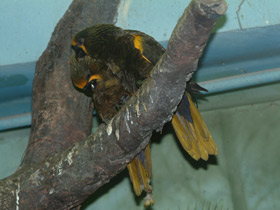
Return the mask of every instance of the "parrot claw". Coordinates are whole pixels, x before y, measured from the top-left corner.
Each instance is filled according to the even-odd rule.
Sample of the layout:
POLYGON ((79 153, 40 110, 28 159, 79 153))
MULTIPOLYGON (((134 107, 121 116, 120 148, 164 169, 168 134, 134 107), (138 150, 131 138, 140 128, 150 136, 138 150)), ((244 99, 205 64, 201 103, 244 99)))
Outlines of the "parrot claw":
POLYGON ((145 207, 152 206, 154 205, 154 201, 151 193, 147 193, 146 197, 144 199, 144 203, 145 201, 144 205, 145 207))

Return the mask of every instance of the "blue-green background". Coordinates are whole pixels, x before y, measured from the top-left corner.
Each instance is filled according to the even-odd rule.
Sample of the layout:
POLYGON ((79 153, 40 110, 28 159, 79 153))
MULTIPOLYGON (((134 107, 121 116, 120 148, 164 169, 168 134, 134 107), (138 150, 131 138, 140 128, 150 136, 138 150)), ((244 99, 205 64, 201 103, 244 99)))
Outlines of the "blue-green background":
MULTIPOLYGON (((156 210, 223 209, 248 209, 253 210, 280 209, 280 155, 279 151, 280 145, 280 82, 275 82, 252 87, 206 95, 199 100, 199 108, 219 148, 219 156, 210 158, 209 162, 199 161, 193 161, 181 148, 171 129, 170 125, 166 125, 162 135, 156 134, 152 145, 153 185, 155 205, 152 209, 156 210)), ((15 171, 19 164, 27 144, 30 128, 30 116, 31 90, 35 63, 45 48, 56 24, 70 4, 71 0, 50 1, 34 0, 21 1, 11 0, 0 0, 0 7, 0 120, 0 178, 4 178, 15 171), (12 128, 23 124, 27 127, 12 128)), ((201 64, 197 77, 198 81, 205 81, 272 69, 279 69, 280 38, 280 1, 276 0, 267 1, 263 0, 228 0, 228 10, 226 16, 221 18, 210 41, 201 64)), ((143 31, 153 36, 162 43, 166 43, 178 19, 189 1, 177 0, 170 1, 166 0, 157 1, 153 0, 122 0, 119 9, 116 19, 119 26, 143 31)), ((134 196, 126 170, 101 189, 87 201, 83 208, 87 210, 122 209, 144 209, 142 200, 134 196)), ((96 121, 93 127, 97 127, 96 121)))

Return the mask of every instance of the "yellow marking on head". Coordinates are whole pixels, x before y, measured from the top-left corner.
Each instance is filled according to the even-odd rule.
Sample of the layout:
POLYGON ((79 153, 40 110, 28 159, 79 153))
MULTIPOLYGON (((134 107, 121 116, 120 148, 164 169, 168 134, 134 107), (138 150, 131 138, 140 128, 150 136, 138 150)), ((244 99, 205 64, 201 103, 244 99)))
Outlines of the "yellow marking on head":
POLYGON ((77 43, 74 39, 73 37, 72 41, 72 45, 75 46, 77 45, 77 43))
POLYGON ((137 35, 133 35, 134 39, 134 44, 135 48, 137 48, 141 53, 142 54, 143 53, 142 38, 142 37, 137 35))
POLYGON ((84 45, 80 45, 80 46, 87 55, 88 55, 88 53, 85 46, 84 45))
POLYGON ((97 75, 93 75, 89 78, 88 82, 92 81, 93 80, 101 80, 102 79, 100 75, 96 74, 97 75))
POLYGON ((74 38, 72 40, 72 46, 76 46, 80 48, 88 55, 88 53, 85 46, 83 44, 81 45, 80 46, 74 38))
POLYGON ((86 80, 84 80, 77 82, 73 82, 76 87, 80 89, 82 89, 86 86, 87 82, 86 80))
POLYGON ((150 63, 151 63, 143 54, 143 49, 144 51, 142 43, 142 36, 136 35, 132 35, 134 39, 134 47, 139 50, 143 58, 150 63))
POLYGON ((82 80, 75 82, 73 81, 74 84, 77 88, 82 89, 91 81, 94 80, 101 80, 101 76, 97 74, 98 75, 92 75, 87 82, 87 80, 82 80))

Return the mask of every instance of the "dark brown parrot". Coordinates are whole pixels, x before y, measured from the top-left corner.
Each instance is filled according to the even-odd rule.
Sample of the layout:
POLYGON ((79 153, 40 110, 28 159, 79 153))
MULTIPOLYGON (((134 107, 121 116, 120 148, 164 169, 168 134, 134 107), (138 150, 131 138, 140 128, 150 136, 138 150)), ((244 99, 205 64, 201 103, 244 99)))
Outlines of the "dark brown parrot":
MULTIPOLYGON (((125 103, 141 85, 144 79, 148 77, 151 70, 165 52, 165 50, 155 39, 144 33, 132 30, 124 30, 111 24, 98 24, 87 28, 76 34, 72 40, 72 48, 75 52, 75 56, 72 56, 70 61, 71 67, 71 78, 74 85, 84 92, 92 95, 94 104, 97 111, 102 120, 106 123, 116 114, 125 103)), ((209 131, 196 107, 191 99, 190 95, 205 89, 201 88, 196 82, 191 81, 187 83, 186 91, 172 119, 172 125, 179 140, 184 149, 196 160, 200 159, 207 160, 209 155, 216 155, 218 151, 214 141, 209 131)), ((151 165, 150 144, 145 149, 136 156, 134 160, 127 165, 130 177, 135 192, 138 197, 144 189, 147 194, 145 201, 145 206, 153 205, 152 188, 150 184, 152 173, 151 165)))

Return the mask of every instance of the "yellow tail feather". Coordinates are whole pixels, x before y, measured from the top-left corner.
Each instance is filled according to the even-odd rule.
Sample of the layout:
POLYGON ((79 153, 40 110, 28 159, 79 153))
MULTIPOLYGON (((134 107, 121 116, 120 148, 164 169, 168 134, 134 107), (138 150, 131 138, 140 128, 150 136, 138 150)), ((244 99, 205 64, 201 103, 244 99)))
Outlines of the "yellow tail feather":
POLYGON ((142 192, 144 189, 147 193, 151 194, 152 192, 152 187, 150 186, 150 182, 152 174, 151 158, 150 149, 150 145, 149 145, 145 148, 144 155, 144 160, 143 162, 141 161, 139 156, 136 156, 127 166, 129 173, 130 179, 133 185, 134 190, 136 195, 139 196, 142 192))
POLYGON ((152 165, 151 158, 150 143, 145 149, 145 154, 144 167, 147 173, 148 178, 151 179, 152 175, 152 165))
POLYGON ((200 159, 207 160, 209 155, 218 155, 218 150, 214 141, 208 129, 196 107, 189 96, 186 92, 190 105, 190 111, 193 122, 188 121, 182 116, 178 113, 175 113, 172 120, 172 124, 176 134, 181 144, 186 151, 196 160, 200 159))
POLYGON ((128 169, 131 182, 132 182, 134 191, 137 196, 138 196, 142 193, 142 189, 138 175, 137 170, 137 162, 135 159, 127 165, 127 169, 128 169))

